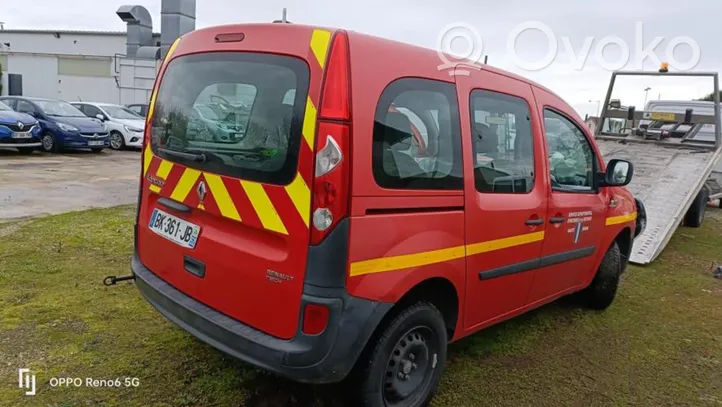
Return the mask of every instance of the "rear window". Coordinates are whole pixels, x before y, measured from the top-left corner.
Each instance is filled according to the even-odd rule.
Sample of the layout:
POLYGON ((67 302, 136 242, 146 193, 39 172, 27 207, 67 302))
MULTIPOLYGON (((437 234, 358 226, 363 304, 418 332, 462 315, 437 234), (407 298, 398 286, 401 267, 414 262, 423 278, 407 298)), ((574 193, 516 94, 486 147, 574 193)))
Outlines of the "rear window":
POLYGON ((295 176, 301 139, 301 130, 309 79, 308 67, 302 60, 285 56, 242 52, 224 53, 219 52, 182 56, 171 61, 162 79, 153 114, 151 145, 155 154, 170 161, 201 170, 259 182, 282 185, 288 184, 295 176))

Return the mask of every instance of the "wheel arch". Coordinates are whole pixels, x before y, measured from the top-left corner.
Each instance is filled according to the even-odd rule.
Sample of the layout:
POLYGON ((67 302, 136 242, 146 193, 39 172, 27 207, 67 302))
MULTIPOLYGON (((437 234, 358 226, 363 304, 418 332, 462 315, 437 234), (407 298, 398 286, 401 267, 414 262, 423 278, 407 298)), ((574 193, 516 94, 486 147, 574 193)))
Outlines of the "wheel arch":
POLYGON ((403 310, 416 303, 422 301, 428 302, 435 306, 442 314, 446 326, 449 340, 453 338, 455 333, 460 331, 457 326, 461 320, 460 316, 461 308, 459 292, 451 280, 444 277, 436 276, 425 279, 417 283, 403 294, 389 311, 384 316, 376 328, 373 336, 383 329, 386 324, 403 310))

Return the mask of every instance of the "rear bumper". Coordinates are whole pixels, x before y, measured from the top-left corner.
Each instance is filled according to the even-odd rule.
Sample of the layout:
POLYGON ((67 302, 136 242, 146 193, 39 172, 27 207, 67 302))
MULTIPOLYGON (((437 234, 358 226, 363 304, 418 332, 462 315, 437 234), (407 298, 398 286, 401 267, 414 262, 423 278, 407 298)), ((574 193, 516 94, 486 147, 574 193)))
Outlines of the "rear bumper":
POLYGON ((131 261, 137 287, 148 302, 169 320, 204 342, 230 355, 256 366, 300 382, 327 383, 340 381, 348 374, 375 328, 393 304, 370 301, 349 296, 344 289, 329 289, 306 285, 302 299, 302 310, 306 303, 325 304, 331 311, 326 331, 316 336, 305 335, 300 330, 302 325, 299 320, 299 329, 294 338, 285 340, 268 335, 216 311, 178 291, 142 265, 136 253, 131 261))

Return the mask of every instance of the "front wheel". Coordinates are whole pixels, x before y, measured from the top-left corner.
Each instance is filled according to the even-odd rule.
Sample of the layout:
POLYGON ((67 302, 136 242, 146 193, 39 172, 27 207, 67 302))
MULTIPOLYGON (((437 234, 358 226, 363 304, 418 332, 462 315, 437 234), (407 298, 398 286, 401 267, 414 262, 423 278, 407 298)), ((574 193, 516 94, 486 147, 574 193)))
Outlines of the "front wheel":
POLYGON ((606 253, 593 280, 589 286, 577 295, 583 304, 592 309, 603 310, 609 307, 615 299, 619 284, 621 274, 624 268, 621 251, 617 242, 615 241, 606 253))
POLYGON ((112 131, 114 132, 111 132, 109 137, 110 147, 114 150, 121 150, 125 148, 126 147, 125 142, 124 136, 120 133, 116 131, 112 131))
POLYGON ((41 147, 43 151, 48 152, 58 152, 60 148, 55 137, 51 133, 47 132, 41 138, 41 147))
POLYGON ((359 359, 357 367, 360 383, 355 389, 357 393, 354 398, 364 407, 409 407, 426 406, 436 392, 446 360, 447 342, 447 334, 443 317, 436 307, 428 303, 420 302, 397 314, 383 329, 375 342, 369 343, 368 348, 359 359))

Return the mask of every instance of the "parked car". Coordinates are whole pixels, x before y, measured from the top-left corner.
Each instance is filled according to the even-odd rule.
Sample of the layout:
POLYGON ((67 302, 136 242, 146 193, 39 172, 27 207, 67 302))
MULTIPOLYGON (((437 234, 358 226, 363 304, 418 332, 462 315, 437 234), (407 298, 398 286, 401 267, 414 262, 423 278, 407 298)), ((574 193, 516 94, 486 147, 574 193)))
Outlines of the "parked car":
POLYGON ((130 109, 132 111, 140 116, 145 118, 147 114, 148 110, 148 104, 141 103, 137 104, 129 104, 125 106, 130 109))
POLYGON ((100 119, 87 117, 82 112, 65 101, 52 99, 29 97, 8 96, 0 97, 0 101, 4 102, 16 111, 35 117, 38 121, 41 129, 41 149, 47 152, 56 152, 66 149, 89 149, 94 152, 99 152, 109 146, 107 128, 100 119))
POLYGON ((123 106, 105 103, 79 102, 71 102, 72 105, 82 111, 86 116, 102 120, 108 126, 110 147, 115 150, 120 150, 128 147, 137 148, 142 147, 145 119, 128 108, 123 106))
POLYGON ((142 159, 132 272, 137 288, 160 313, 201 340, 248 363, 302 382, 337 383, 353 372, 353 400, 365 406, 426 406, 437 389, 446 360, 448 343, 572 293, 589 308, 604 309, 612 304, 630 253, 638 219, 634 197, 624 188, 633 176, 632 163, 622 160, 604 161, 587 126, 572 107, 548 89, 511 73, 481 64, 455 76, 438 69, 439 57, 435 51, 357 33, 291 24, 255 24, 205 28, 187 33, 173 44, 161 67, 142 159), (233 88, 253 97, 244 139, 238 143, 189 139, 189 124, 199 98, 212 94, 232 99, 233 88), (413 147, 415 126, 426 142, 423 154, 413 147), (566 142, 546 144, 550 133, 566 142), (547 120, 561 123, 558 129, 545 128, 547 120), (293 90, 288 106, 281 101, 293 90))
POLYGON ((0 148, 14 148, 23 154, 31 154, 35 149, 41 145, 40 140, 41 131, 37 121, 35 118, 26 114, 13 111, 11 107, 1 102, 0 103, 0 148))

